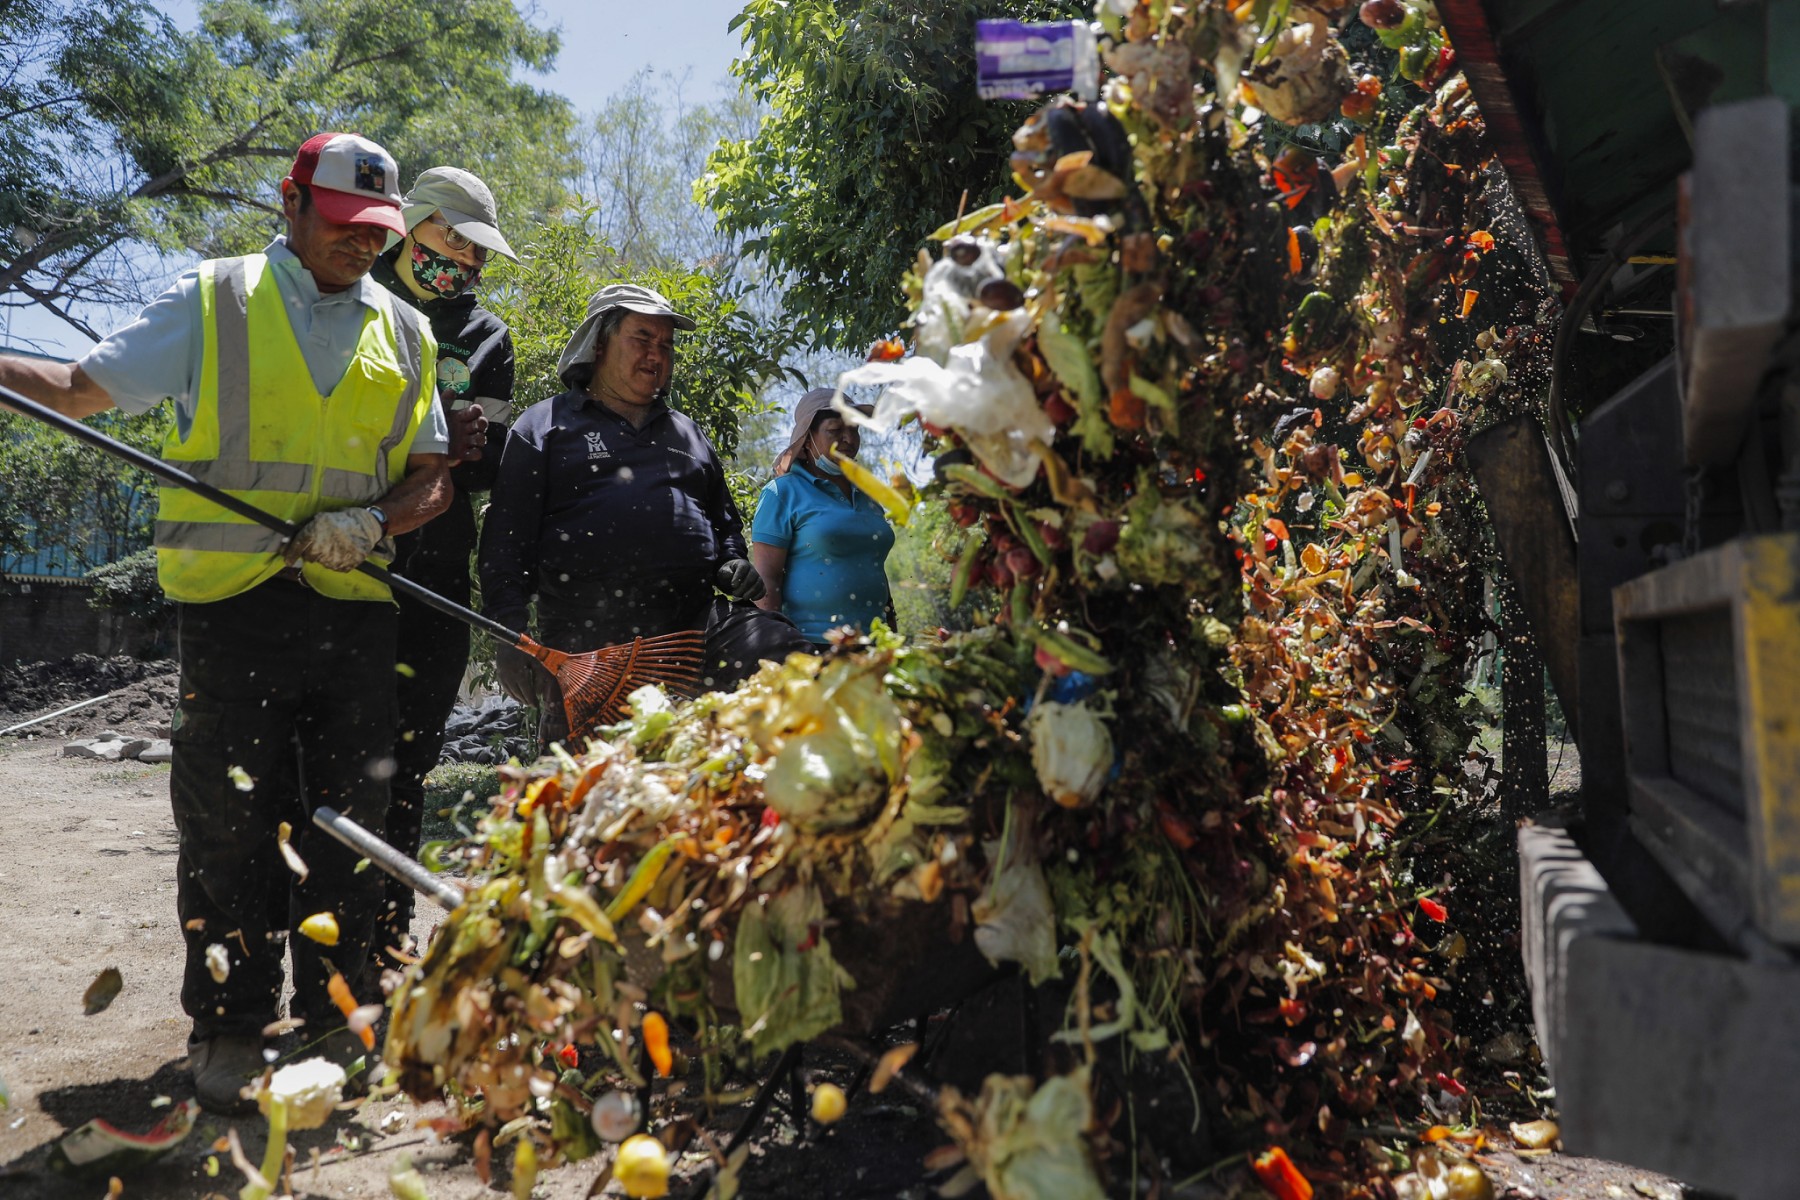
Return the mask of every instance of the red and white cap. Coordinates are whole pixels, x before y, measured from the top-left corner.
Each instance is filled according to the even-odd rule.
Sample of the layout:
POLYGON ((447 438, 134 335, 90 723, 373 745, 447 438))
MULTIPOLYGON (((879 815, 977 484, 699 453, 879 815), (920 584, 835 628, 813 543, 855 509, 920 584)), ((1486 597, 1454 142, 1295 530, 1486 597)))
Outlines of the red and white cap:
POLYGON ((336 224, 364 224, 384 228, 404 237, 407 231, 403 217, 397 163, 385 149, 367 138, 351 134, 328 132, 312 137, 300 147, 289 176, 295 183, 309 185, 313 190, 313 200, 324 218, 336 224))

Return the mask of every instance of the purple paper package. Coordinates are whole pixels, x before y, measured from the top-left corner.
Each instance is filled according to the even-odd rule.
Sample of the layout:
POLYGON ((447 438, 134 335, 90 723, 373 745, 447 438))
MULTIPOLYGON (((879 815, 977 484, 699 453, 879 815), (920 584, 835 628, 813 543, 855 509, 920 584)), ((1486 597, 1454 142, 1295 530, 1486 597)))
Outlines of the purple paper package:
POLYGON ((1075 91, 1086 100, 1097 94, 1098 76, 1097 48, 1091 26, 1081 21, 1030 23, 1007 19, 985 19, 977 22, 976 44, 978 93, 982 99, 1034 99, 1056 92, 1075 91))

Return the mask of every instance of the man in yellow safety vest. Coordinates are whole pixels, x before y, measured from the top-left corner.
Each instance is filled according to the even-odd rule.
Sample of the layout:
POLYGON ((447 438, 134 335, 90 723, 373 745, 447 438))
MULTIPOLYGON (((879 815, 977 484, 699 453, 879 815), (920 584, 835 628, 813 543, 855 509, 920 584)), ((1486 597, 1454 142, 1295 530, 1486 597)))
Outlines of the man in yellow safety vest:
POLYGON ((257 255, 205 261, 75 363, 0 357, 0 382, 70 416, 86 416, 114 407, 136 414, 172 399, 176 418, 161 455, 191 474, 302 527, 292 542, 189 492, 162 489, 155 534, 160 584, 179 609, 180 700, 173 718, 172 806, 180 837, 177 906, 187 944, 182 1003, 193 1023, 188 1049, 198 1100, 212 1112, 235 1113, 253 1108, 241 1089, 265 1065, 264 1029, 277 1020, 288 944, 295 964, 292 1015, 306 1021, 303 1037, 346 1063, 362 1052, 328 986, 339 973, 359 1004, 380 999, 368 973, 373 922, 384 891, 377 871, 356 871, 358 856, 311 826, 312 808, 327 803, 380 832, 387 808, 394 716, 395 608, 386 585, 353 569, 367 557, 391 558, 390 536, 416 528, 447 507, 449 495, 446 421, 434 395, 436 345, 420 316, 366 276, 390 232, 404 233, 396 163, 380 145, 354 135, 329 132, 305 142, 280 190, 287 231, 257 255), (277 831, 286 822, 305 877, 285 866, 277 831), (321 914, 307 929, 336 928, 335 944, 296 935, 301 922, 321 914))

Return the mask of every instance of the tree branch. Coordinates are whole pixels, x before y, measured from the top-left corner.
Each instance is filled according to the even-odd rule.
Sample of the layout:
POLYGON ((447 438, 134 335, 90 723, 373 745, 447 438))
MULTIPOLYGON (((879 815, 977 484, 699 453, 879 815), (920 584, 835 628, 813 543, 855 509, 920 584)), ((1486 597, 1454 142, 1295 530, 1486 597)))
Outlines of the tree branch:
POLYGON ((262 201, 233 192, 200 187, 183 181, 169 188, 167 194, 178 194, 215 200, 222 203, 240 205, 254 208, 278 216, 282 215, 282 209, 262 201))
POLYGON ((0 121, 5 121, 61 104, 87 99, 84 93, 74 93, 67 95, 48 99, 29 105, 8 111, 0 114, 0 121))
POLYGON ((58 308, 52 301, 52 297, 21 281, 17 288, 37 300, 40 305, 75 329, 96 342, 100 341, 102 336, 98 332, 63 308, 58 308))

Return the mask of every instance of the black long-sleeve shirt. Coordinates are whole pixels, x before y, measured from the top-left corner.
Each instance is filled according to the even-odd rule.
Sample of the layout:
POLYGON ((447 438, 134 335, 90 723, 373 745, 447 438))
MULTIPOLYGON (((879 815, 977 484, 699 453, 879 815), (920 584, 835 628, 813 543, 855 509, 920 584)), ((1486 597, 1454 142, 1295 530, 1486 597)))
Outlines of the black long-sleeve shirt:
POLYGON ((530 599, 541 589, 633 594, 649 590, 710 592, 711 580, 722 561, 747 557, 742 518, 728 490, 723 464, 699 427, 683 414, 660 406, 640 430, 581 391, 569 391, 528 408, 508 433, 482 531, 479 566, 485 610, 497 620, 521 629, 530 599))
POLYGON ((499 317, 479 305, 474 291, 446 299, 419 300, 398 278, 395 271, 397 247, 378 259, 371 274, 398 298, 416 307, 429 322, 438 345, 437 392, 446 414, 457 401, 479 403, 489 417, 488 443, 482 458, 452 467, 453 496, 449 508, 424 526, 397 539, 396 573, 464 603, 469 599, 469 565, 476 548, 477 530, 470 493, 489 489, 498 473, 500 455, 509 420, 515 380, 515 353, 509 329, 499 317))

